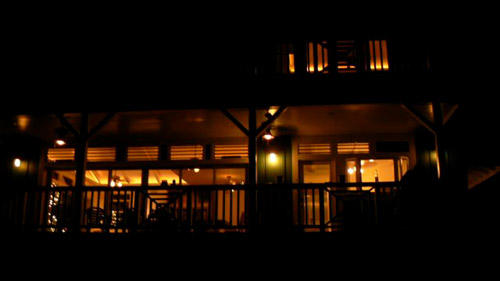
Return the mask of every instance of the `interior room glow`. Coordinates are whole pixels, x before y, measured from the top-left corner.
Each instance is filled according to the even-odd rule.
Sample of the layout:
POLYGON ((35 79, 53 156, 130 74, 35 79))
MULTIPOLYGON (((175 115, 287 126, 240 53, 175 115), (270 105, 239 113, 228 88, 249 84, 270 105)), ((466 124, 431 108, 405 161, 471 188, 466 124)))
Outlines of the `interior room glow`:
POLYGON ((63 146, 67 143, 64 141, 65 140, 59 139, 55 141, 56 145, 61 146, 63 146))
POLYGON ((312 163, 310 164, 304 164, 302 168, 303 178, 303 183, 321 183, 330 182, 330 164, 328 163, 312 163))
POLYGON ((390 182, 395 180, 395 168, 393 159, 377 159, 372 162, 366 163, 362 170, 363 170, 362 175, 362 182, 374 182, 378 181, 383 182, 390 182))
POLYGON ((14 165, 17 169, 18 168, 21 166, 21 160, 19 158, 15 158, 17 159, 14 159, 14 165))
POLYGON ((196 173, 200 172, 200 168, 195 168, 193 169, 195 173, 196 173))
POLYGON ((370 65, 370 70, 375 71, 388 71, 389 69, 388 55, 387 42, 386 40, 370 40, 369 43, 370 65))
POLYGON ((347 170, 350 175, 352 175, 354 173, 354 169, 352 168, 350 168, 347 170))
POLYGON ((293 74, 294 72, 295 74, 295 61, 294 54, 289 54, 289 72, 293 74))
POLYGON ((277 157, 276 153, 270 153, 269 155, 269 159, 270 163, 277 163, 278 160, 277 157))

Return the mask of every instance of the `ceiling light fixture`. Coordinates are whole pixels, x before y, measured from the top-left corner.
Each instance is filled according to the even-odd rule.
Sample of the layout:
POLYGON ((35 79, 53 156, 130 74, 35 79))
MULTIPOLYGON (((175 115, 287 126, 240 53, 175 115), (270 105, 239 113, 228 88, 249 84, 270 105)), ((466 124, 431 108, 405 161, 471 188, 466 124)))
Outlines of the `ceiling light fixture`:
POLYGON ((275 138, 274 135, 272 135, 270 128, 269 128, 263 136, 263 138, 267 141, 273 140, 275 138))

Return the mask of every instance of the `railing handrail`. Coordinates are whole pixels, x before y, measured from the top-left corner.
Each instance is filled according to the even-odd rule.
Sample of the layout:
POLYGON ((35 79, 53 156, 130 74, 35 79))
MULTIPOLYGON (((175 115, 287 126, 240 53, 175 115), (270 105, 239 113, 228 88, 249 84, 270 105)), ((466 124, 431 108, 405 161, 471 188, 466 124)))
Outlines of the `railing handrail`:
MULTIPOLYGON (((19 186, 12 190, 11 188, 10 192, 29 191, 43 191, 48 190, 53 191, 62 190, 67 191, 71 190, 92 191, 130 191, 153 190, 165 190, 178 191, 202 188, 209 190, 220 190, 224 189, 229 190, 245 190, 252 187, 251 185, 244 184, 246 185, 187 185, 165 186, 126 186, 118 188, 117 187, 101 186, 86 186, 80 187, 68 186, 64 187, 36 186, 19 186)), ((352 187, 367 187, 367 186, 376 188, 383 187, 385 188, 390 187, 397 187, 401 186, 401 182, 397 181, 391 181, 389 182, 360 182, 350 183, 336 182, 314 183, 294 183, 272 184, 260 184, 256 185, 257 189, 269 187, 276 188, 293 188, 297 187, 304 188, 318 188, 337 187, 341 188, 352 187)))

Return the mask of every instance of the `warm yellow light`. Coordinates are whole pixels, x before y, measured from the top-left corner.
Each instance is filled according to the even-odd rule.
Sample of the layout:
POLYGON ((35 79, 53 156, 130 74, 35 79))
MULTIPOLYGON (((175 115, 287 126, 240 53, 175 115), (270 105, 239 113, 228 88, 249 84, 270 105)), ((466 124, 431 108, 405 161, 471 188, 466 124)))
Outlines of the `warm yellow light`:
POLYGON ((273 108, 269 108, 268 111, 268 112, 270 115, 274 115, 278 110, 278 108, 272 107, 273 108))
POLYGON ((363 165, 365 164, 365 160, 361 160, 360 164, 361 162, 361 165, 363 165))
POLYGON ((295 61, 294 54, 289 54, 289 72, 293 74, 294 72, 295 74, 295 61))
POLYGON ((112 187, 115 187, 116 185, 115 181, 113 179, 110 183, 111 188, 112 187))
POLYGON ((59 139, 55 141, 56 145, 61 146, 63 146, 67 143, 64 141, 65 140, 59 139))
POLYGON ((14 159, 14 165, 17 169, 18 168, 21 166, 21 160, 19 158, 15 158, 17 159, 14 159))
POLYGON ((193 169, 195 173, 196 173, 200 172, 200 168, 195 168, 193 169))
POLYGON ((269 155, 269 159, 270 163, 277 163, 278 159, 276 153, 270 153, 269 155))
POLYGON ((374 162, 374 159, 369 159, 369 162, 372 163, 374 162))
POLYGON ((30 123, 30 118, 28 116, 22 115, 17 117, 17 124, 20 130, 24 131, 27 130, 28 127, 30 123))
POLYGON ((275 138, 274 137, 271 133, 270 135, 270 133, 266 133, 263 137, 265 140, 269 141, 275 138))
POLYGON ((390 70, 389 69, 388 56, 387 45, 387 41, 385 40, 381 40, 382 54, 383 55, 382 62, 382 67, 384 71, 390 70))
POLYGON ((354 173, 354 169, 352 168, 350 168, 346 171, 351 175, 354 173))
POLYGON ((121 187, 124 185, 120 182, 118 182, 117 185, 117 187, 121 187))

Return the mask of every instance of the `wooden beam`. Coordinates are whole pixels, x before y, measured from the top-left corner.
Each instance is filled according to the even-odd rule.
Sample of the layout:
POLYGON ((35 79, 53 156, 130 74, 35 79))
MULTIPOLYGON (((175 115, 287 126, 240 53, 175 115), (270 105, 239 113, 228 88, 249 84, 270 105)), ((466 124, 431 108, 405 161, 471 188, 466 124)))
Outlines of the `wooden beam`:
POLYGON ((250 136, 249 130, 239 122, 239 120, 232 115, 228 110, 224 108, 220 108, 220 111, 242 131, 246 136, 250 136))
POLYGON ((286 106, 280 106, 279 108, 274 115, 271 116, 268 120, 261 124, 261 126, 257 129, 256 133, 256 137, 258 137, 264 133, 271 125, 287 108, 286 106))
POLYGON ((435 134, 436 133, 436 129, 434 124, 420 112, 412 106, 408 104, 401 104, 402 108, 404 109, 418 121, 422 125, 433 133, 435 134))
POLYGON ((454 105, 453 105, 449 112, 448 112, 445 117, 444 115, 443 121, 443 125, 447 125, 446 124, 451 118, 458 108, 459 106, 460 105, 456 104, 454 105))
POLYGON ((95 126, 94 126, 90 132, 89 131, 88 138, 89 140, 94 137, 97 132, 101 129, 115 116, 116 112, 110 112, 95 126))
POLYGON ((68 130, 77 138, 81 137, 80 136, 80 134, 73 126, 64 116, 64 115, 59 113, 55 113, 55 115, 59 120, 62 125, 68 130))

